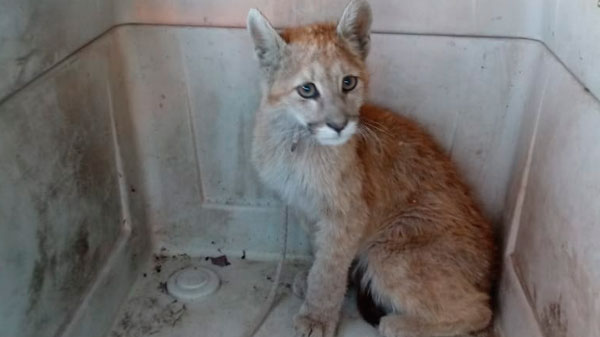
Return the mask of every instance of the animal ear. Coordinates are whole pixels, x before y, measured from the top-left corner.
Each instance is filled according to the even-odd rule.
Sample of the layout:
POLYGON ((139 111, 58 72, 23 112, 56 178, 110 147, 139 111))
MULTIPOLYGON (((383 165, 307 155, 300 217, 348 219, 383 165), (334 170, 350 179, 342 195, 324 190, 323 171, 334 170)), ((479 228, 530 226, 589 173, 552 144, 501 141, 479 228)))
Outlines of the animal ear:
POLYGON ((271 25, 267 19, 256 9, 253 8, 249 11, 247 19, 247 28, 252 38, 254 45, 256 55, 262 68, 269 71, 278 65, 283 54, 286 43, 271 25))
POLYGON ((352 0, 346 7, 337 26, 337 32, 339 36, 347 42, 352 50, 364 59, 365 59, 368 54, 370 46, 370 30, 372 19, 372 14, 370 6, 368 2, 364 0, 352 0))

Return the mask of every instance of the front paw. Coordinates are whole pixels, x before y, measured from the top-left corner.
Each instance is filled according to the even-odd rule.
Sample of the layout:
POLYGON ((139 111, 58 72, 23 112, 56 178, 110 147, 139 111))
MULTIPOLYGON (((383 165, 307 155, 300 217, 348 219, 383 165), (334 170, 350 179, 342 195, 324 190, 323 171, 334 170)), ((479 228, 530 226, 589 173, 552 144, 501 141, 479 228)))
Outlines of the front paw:
POLYGON ((298 314, 294 319, 294 326, 296 333, 296 337, 332 337, 335 335, 336 323, 325 320, 324 321, 315 319, 303 314, 298 314))

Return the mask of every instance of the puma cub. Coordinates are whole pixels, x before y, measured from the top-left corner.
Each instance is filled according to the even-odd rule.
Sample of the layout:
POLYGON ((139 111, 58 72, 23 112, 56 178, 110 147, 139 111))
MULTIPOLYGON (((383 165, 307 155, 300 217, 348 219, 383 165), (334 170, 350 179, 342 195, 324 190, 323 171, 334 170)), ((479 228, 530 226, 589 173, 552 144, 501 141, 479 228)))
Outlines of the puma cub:
POLYGON ((366 1, 354 0, 346 7, 338 24, 322 23, 288 29, 278 34, 258 10, 253 9, 249 12, 247 25, 262 72, 262 101, 256 114, 252 158, 262 180, 281 195, 285 201, 315 223, 315 259, 308 275, 303 305, 294 320, 297 336, 332 337, 335 333, 351 267, 359 277, 359 299, 371 301, 360 310, 368 320, 378 325, 379 332, 385 337, 453 336, 485 329, 491 322, 490 295, 495 250, 491 226, 481 214, 449 158, 428 134, 414 122, 384 109, 366 104, 369 78, 365 62, 370 46, 371 9, 366 1), (382 317, 373 317, 373 311, 379 311, 382 317))

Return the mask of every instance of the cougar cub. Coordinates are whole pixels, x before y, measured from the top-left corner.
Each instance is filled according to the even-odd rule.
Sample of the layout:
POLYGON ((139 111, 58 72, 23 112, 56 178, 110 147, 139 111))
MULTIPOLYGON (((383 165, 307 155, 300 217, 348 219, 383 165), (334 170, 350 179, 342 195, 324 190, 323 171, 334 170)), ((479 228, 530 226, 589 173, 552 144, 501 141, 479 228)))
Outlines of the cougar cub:
POLYGON ((360 279, 359 300, 367 297, 371 305, 361 308, 367 319, 377 324, 381 334, 386 337, 453 336, 480 330, 488 326, 492 317, 489 294, 494 260, 494 248, 491 225, 483 217, 447 155, 424 130, 412 121, 379 107, 366 104, 369 76, 365 63, 370 44, 371 9, 366 1, 356 0, 348 4, 338 24, 322 23, 287 29, 279 34, 257 10, 249 11, 248 26, 262 74, 262 100, 256 115, 252 159, 263 181, 279 193, 285 201, 315 223, 315 259, 308 275, 304 302, 293 322, 298 336, 334 336, 347 286, 346 282, 353 260, 360 279), (369 308, 380 311, 383 318, 370 316, 369 308))

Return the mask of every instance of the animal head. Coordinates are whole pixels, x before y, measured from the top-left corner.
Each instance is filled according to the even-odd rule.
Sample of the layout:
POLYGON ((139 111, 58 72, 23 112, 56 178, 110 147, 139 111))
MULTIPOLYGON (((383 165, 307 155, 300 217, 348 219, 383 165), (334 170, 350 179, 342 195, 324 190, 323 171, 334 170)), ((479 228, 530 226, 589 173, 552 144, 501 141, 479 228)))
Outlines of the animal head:
POLYGON ((346 7, 338 23, 322 23, 288 29, 279 34, 259 11, 255 9, 249 10, 247 27, 253 41, 263 78, 263 113, 273 114, 272 118, 287 118, 301 128, 322 145, 342 145, 356 132, 360 109, 366 97, 368 84, 368 75, 365 64, 370 44, 371 9, 368 3, 362 0, 353 0, 346 7))

